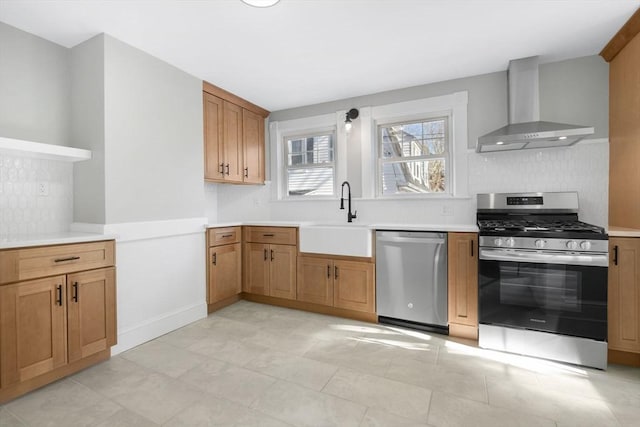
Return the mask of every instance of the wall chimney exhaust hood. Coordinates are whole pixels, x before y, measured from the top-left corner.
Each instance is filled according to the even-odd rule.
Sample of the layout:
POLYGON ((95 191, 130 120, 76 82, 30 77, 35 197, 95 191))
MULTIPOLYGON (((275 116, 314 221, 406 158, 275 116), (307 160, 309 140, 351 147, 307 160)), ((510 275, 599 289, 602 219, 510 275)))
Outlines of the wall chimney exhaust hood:
POLYGON ((508 71, 509 113, 509 121, 508 125, 478 138, 475 152, 488 152, 557 147, 573 145, 585 137, 594 133, 594 127, 539 121, 539 81, 538 56, 510 61, 508 71))

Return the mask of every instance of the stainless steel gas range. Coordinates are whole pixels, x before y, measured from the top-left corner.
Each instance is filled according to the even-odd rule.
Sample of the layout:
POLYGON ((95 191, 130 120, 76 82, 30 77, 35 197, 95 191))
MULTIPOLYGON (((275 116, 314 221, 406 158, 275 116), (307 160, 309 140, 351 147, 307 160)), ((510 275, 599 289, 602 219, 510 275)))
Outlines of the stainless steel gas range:
POLYGON ((607 363, 607 292, 608 238, 603 228, 578 221, 578 195, 574 192, 534 193, 478 194, 477 220, 480 232, 479 247, 479 346, 604 369, 607 363))

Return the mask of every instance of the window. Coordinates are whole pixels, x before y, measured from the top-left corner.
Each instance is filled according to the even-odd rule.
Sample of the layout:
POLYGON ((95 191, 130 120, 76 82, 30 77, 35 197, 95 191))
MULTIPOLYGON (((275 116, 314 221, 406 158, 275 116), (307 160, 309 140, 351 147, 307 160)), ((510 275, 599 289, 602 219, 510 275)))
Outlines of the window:
POLYGON ((417 194, 444 193, 450 193, 448 182, 450 164, 449 159, 449 144, 448 117, 440 117, 415 121, 378 125, 378 176, 379 188, 378 193, 383 196, 417 194))
POLYGON ((311 196, 333 196, 335 192, 335 176, 334 135, 332 131, 318 134, 284 138, 286 173, 286 197, 311 196))

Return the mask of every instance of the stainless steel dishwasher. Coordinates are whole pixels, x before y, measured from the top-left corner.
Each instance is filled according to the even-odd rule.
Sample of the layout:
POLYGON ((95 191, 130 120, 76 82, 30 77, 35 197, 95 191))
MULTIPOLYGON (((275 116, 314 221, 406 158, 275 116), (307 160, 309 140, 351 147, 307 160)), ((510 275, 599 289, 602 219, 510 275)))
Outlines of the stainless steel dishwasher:
POLYGON ((376 289, 377 311, 379 322, 438 332, 448 334, 447 299, 447 233, 408 231, 376 231, 376 289))

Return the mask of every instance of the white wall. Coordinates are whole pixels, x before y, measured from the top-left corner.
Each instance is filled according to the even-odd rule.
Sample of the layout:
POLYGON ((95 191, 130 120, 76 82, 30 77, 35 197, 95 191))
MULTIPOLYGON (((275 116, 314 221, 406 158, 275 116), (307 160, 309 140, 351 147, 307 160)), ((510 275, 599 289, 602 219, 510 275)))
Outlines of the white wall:
POLYGON ((70 107, 68 94, 70 86, 69 60, 69 51, 64 47, 0 22, 0 136, 59 145, 69 145, 70 107))

